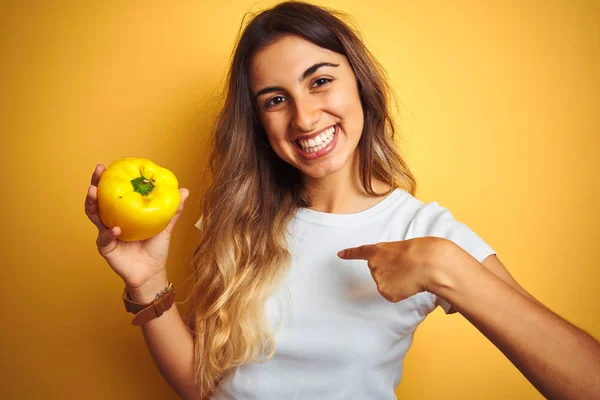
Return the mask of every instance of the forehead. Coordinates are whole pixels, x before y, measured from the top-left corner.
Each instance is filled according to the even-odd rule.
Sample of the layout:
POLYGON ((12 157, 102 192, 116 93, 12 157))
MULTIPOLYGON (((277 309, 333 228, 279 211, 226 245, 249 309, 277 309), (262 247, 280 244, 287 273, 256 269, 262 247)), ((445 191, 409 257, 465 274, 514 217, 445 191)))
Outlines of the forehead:
POLYGON ((259 86, 277 82, 280 83, 297 81, 301 73, 307 68, 319 61, 334 61, 338 63, 343 62, 343 57, 339 54, 318 46, 313 43, 295 35, 286 35, 257 52, 252 59, 250 65, 250 80, 251 86, 255 89, 259 86))

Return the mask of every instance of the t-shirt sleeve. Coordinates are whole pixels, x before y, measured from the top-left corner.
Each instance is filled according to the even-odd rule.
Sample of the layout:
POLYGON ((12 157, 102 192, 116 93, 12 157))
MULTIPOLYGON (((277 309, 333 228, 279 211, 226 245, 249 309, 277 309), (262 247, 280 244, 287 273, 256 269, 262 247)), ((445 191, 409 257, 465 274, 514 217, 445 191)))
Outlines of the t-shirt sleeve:
MULTIPOLYGON (((445 238, 454 242, 479 262, 483 261, 488 256, 496 253, 489 245, 465 224, 456 220, 449 210, 441 206, 436 202, 431 202, 418 209, 409 225, 408 230, 406 235, 406 239, 429 236, 445 238)), ((440 305, 446 314, 450 314, 458 312, 447 301, 440 297, 430 293, 428 293, 434 306, 440 305)))

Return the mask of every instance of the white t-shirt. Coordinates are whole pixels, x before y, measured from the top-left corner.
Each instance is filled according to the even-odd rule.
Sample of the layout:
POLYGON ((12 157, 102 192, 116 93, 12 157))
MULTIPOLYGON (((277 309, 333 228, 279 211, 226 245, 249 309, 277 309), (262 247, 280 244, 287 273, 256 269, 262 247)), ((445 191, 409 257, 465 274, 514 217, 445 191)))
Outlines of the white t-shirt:
POLYGON ((396 303, 389 302, 380 295, 365 260, 342 260, 336 256, 338 251, 349 247, 428 236, 444 237, 453 241, 479 261, 496 252, 463 223, 456 221, 450 212, 435 202, 425 204, 400 188, 369 209, 353 214, 331 214, 300 208, 289 226, 289 248, 293 259, 289 273, 277 293, 267 301, 266 310, 271 325, 277 329, 275 336, 276 350, 272 358, 265 363, 250 363, 229 371, 218 386, 212 399, 257 399, 264 400, 349 399, 396 400, 395 389, 401 381, 404 358, 411 344, 416 327, 439 305, 448 313, 456 312, 446 301, 428 292, 422 292, 396 303))

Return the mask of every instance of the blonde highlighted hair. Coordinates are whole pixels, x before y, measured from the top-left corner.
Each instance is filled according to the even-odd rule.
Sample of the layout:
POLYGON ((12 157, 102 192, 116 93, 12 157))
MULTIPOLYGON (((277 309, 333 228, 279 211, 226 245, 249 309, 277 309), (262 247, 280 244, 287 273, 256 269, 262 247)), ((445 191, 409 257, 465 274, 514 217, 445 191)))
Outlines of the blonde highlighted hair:
POLYGON ((366 48, 357 32, 342 20, 348 17, 340 12, 293 0, 256 14, 244 28, 233 51, 224 94, 225 103, 213 126, 213 148, 209 163, 212 180, 201 202, 200 242, 193 256, 192 286, 187 301, 191 301, 189 324, 194 336, 195 382, 200 387, 202 399, 210 397, 221 378, 235 366, 254 361, 267 361, 275 352, 275 343, 265 313, 265 302, 274 292, 287 272, 292 260, 287 249, 287 226, 297 209, 310 206, 308 199, 303 197, 299 171, 279 158, 273 151, 255 112, 249 84, 249 67, 253 55, 283 35, 297 35, 319 46, 346 56, 356 76, 364 115, 364 129, 358 145, 361 181, 366 192, 377 196, 372 187, 373 178, 386 183, 394 189, 398 187, 414 195, 416 184, 415 179, 394 144, 395 126, 390 108, 393 92, 387 83, 385 71, 366 48))

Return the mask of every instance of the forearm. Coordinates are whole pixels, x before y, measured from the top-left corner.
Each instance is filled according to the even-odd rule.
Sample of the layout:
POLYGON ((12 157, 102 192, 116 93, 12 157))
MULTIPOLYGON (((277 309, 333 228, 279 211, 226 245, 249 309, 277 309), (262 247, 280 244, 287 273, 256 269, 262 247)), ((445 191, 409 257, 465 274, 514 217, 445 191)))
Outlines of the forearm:
POLYGON ((594 338, 566 321, 550 310, 529 299, 505 283, 470 256, 462 258, 460 263, 445 264, 437 273, 436 282, 430 291, 448 301, 468 320, 502 351, 506 356, 545 397, 552 399, 581 399, 600 398, 600 344, 594 338))
MULTIPOLYGON (((153 359, 161 374, 182 399, 198 399, 199 388, 193 383, 193 356, 194 352, 193 345, 193 337, 187 326, 183 320, 175 303, 172 307, 160 316, 141 326, 142 331, 153 359)), ((166 275, 154 280, 138 290, 128 289, 130 296, 134 301, 142 303, 150 303, 160 291, 169 284, 166 275)))

